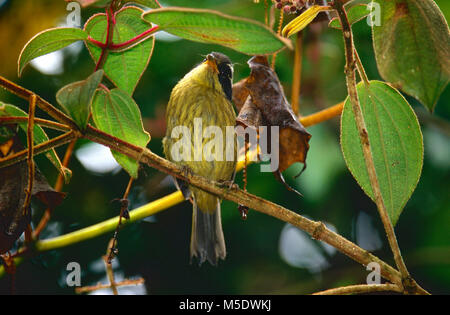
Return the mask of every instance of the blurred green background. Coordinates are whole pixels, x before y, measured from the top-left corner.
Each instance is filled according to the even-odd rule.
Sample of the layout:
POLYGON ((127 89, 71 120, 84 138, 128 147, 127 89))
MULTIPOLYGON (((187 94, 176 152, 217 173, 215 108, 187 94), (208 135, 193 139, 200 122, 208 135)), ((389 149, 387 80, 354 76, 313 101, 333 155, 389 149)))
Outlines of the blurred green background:
MULTIPOLYGON (((191 205, 187 202, 124 228, 119 235, 119 255, 115 262, 116 279, 145 277, 145 286, 121 288, 120 293, 155 294, 305 294, 342 285, 365 283, 368 272, 359 264, 292 227, 271 217, 250 210, 248 221, 242 221, 235 204, 223 201, 222 218, 228 253, 227 258, 216 267, 189 262, 189 244, 191 224, 191 205)), ((339 233, 394 265, 375 206, 359 187, 346 168, 339 145, 339 118, 308 128, 312 136, 308 158, 308 167, 300 179, 293 179, 302 165, 294 165, 284 173, 287 181, 303 194, 303 199, 288 191, 268 173, 260 173, 258 164, 250 165, 248 191, 316 220, 322 220, 339 233)), ((450 124, 450 89, 446 88, 433 115, 428 114, 418 102, 407 96, 419 118, 424 135, 425 155, 422 176, 395 229, 406 263, 415 280, 432 293, 450 293, 450 124)), ((0 74, 35 92, 56 105, 55 93, 66 84, 83 79, 93 72, 94 64, 83 45, 73 45, 50 58, 42 59, 26 69, 22 78, 17 78, 16 63, 21 49, 32 36, 41 30, 64 24, 68 12, 64 0, 22 0, 0 1, 0 74)), ((41 238, 48 238, 67 233, 117 215, 120 209, 111 201, 122 196, 128 181, 127 174, 102 160, 95 159, 98 148, 90 146, 87 141, 79 141, 70 165, 73 175, 71 183, 63 189, 69 194, 65 201, 55 212, 41 238)), ((222 47, 191 42, 161 35, 157 39, 152 59, 134 94, 142 112, 145 126, 152 136, 149 148, 162 156, 161 138, 164 133, 164 112, 171 90, 178 80, 211 51, 220 51, 228 55, 235 64, 235 82, 248 75, 247 56, 222 47)), ((306 115, 340 102, 346 97, 342 35, 325 24, 313 24, 305 32, 301 104, 301 114, 306 115)), ((107 282, 102 259, 112 232, 104 236, 29 259, 18 267, 15 279, 16 293, 73 294, 75 289, 66 286, 66 267, 69 262, 77 262, 81 265, 83 286, 107 282)), ((173 184, 165 175, 144 166, 130 194, 131 209, 175 191, 173 184)), ((212 8, 230 14, 264 21, 264 1, 256 5, 252 0, 162 0, 163 5, 212 8)), ((370 28, 363 20, 354 26, 355 42, 370 79, 380 79, 373 53, 370 28)), ((276 69, 289 99, 292 79, 293 52, 285 50, 276 58, 276 69)), ((38 158, 39 167, 53 185, 57 174, 45 159, 38 158)), ((0 90, 0 100, 25 107, 24 101, 0 90)), ((0 281, 0 293, 10 293, 11 277, 5 276, 0 281)), ((448 21, 450 14, 450 0, 436 0, 448 21)), ((35 204, 32 222, 38 223, 43 209, 35 204)), ((84 9, 82 13, 82 24, 98 9, 84 9)), ((238 174, 237 181, 242 185, 242 174, 238 174)), ((97 293, 111 293, 106 289, 97 293)), ((64 148, 57 151, 64 155, 64 148)))

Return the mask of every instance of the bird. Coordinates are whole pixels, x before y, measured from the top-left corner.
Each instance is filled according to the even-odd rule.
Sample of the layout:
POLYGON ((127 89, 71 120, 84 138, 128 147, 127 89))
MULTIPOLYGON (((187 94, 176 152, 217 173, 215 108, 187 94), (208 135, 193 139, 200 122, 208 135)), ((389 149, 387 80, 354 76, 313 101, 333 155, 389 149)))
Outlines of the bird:
MULTIPOLYGON (((172 90, 166 110, 166 120, 167 126, 166 135, 163 140, 163 148, 166 158, 180 166, 186 171, 218 182, 233 183, 236 170, 237 152, 236 133, 227 134, 229 128, 234 131, 236 116, 232 102, 232 94, 233 66, 230 60, 226 55, 216 52, 210 52, 205 59, 182 78, 172 90), (196 142, 195 137, 200 134, 196 131, 199 121, 204 131, 209 127, 214 128, 215 132, 208 135, 201 133, 202 139, 196 142), (180 131, 180 125, 190 137, 182 142, 181 136, 173 131, 180 131), (186 146, 178 152, 185 158, 180 159, 174 151, 180 147, 180 142, 186 146), (215 144, 222 142, 223 145, 212 146, 210 142, 218 139, 215 144), (209 147, 209 154, 202 154, 209 147)), ((193 205, 190 250, 191 263, 194 256, 198 259, 200 265, 207 260, 212 265, 217 265, 219 259, 225 260, 226 254, 226 249, 221 220, 221 200, 216 196, 175 178, 176 186, 193 205)))

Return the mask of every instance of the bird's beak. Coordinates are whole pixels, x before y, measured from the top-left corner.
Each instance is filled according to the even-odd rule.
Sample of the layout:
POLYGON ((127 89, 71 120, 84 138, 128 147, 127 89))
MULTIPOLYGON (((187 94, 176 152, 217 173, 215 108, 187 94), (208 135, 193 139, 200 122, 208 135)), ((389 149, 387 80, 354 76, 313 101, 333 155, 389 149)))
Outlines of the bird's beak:
POLYGON ((211 54, 208 54, 205 61, 203 62, 212 68, 214 72, 219 73, 215 59, 211 54))

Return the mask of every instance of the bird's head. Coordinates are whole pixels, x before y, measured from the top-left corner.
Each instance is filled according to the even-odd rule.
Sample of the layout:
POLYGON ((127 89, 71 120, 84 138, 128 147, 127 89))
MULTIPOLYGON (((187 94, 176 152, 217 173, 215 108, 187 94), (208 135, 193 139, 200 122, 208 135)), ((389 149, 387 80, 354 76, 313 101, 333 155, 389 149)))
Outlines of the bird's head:
POLYGON ((231 101, 232 97, 233 66, 229 58, 224 54, 216 52, 212 52, 206 56, 202 63, 192 70, 187 76, 189 79, 193 79, 199 83, 210 87, 219 92, 223 92, 227 99, 231 101))

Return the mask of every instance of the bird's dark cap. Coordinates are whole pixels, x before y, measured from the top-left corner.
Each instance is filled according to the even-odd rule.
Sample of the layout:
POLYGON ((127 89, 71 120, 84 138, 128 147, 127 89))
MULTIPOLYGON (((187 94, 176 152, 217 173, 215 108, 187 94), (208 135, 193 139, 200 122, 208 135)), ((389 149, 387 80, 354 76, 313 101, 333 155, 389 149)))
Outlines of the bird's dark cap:
POLYGON ((226 64, 231 64, 231 61, 228 56, 225 55, 221 53, 217 52, 211 52, 211 53, 207 55, 207 59, 213 59, 215 60, 217 64, 228 63, 226 64))

